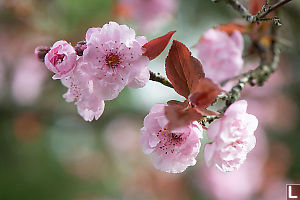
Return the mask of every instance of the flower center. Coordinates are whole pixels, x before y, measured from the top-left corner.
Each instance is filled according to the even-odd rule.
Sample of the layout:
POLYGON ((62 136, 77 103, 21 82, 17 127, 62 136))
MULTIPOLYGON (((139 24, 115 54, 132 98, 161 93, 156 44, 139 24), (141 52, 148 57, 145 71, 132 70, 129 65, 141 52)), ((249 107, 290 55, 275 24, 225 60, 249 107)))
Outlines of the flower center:
POLYGON ((64 61, 65 55, 66 54, 59 54, 55 53, 55 54, 50 61, 54 66, 58 65, 58 64, 62 63, 63 59, 64 61))
POLYGON ((184 133, 171 133, 166 130, 167 129, 163 129, 158 132, 156 136, 160 139, 158 146, 162 152, 163 151, 166 154, 170 153, 174 153, 176 148, 177 147, 181 146, 185 141, 188 135, 187 135, 184 133))
POLYGON ((112 68, 114 68, 118 67, 120 63, 120 59, 118 55, 112 53, 108 55, 106 55, 105 61, 108 66, 112 68))

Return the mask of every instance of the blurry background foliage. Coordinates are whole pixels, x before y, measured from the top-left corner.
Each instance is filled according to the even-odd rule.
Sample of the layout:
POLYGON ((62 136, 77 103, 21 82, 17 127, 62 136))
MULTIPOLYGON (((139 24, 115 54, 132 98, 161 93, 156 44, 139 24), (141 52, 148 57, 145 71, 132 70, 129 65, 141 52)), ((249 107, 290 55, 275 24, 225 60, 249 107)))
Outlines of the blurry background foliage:
MULTIPOLYGON (((157 83, 149 82, 146 87, 138 90, 126 89, 113 101, 107 101, 104 113, 98 121, 86 122, 77 114, 76 107, 72 103, 68 103, 61 97, 66 90, 59 81, 54 81, 51 79, 52 74, 45 72, 47 74, 40 94, 34 102, 23 104, 21 99, 16 100, 12 93, 13 75, 18 67, 22 67, 22 59, 33 57, 34 48, 39 45, 52 45, 55 41, 63 39, 75 45, 77 41, 83 40, 87 29, 90 27, 101 26, 110 21, 118 21, 116 13, 113 12, 115 1, 110 0, 0 0, 0 64, 6 69, 1 71, 4 80, 0 83, 0 200, 94 200, 94 199, 208 199, 198 186, 197 176, 195 176, 200 165, 204 165, 201 155, 196 167, 189 167, 184 174, 167 174, 154 169, 149 156, 143 154, 139 144, 140 129, 142 127, 144 117, 154 103, 164 103, 170 99, 182 99, 169 89, 157 83)), ((296 115, 293 116, 294 124, 290 129, 277 130, 270 128, 269 132, 273 133, 267 134, 269 146, 275 145, 273 148, 281 150, 275 154, 287 153, 283 155, 289 155, 285 164, 287 171, 284 175, 288 181, 300 183, 300 128, 298 113, 300 98, 300 1, 293 1, 293 6, 286 6, 282 9, 283 37, 292 44, 290 46, 283 46, 282 65, 289 65, 282 68, 289 71, 289 83, 282 90, 284 94, 288 95, 295 103, 296 115), (277 143, 281 148, 275 148, 277 143)), ((226 23, 238 16, 237 13, 223 3, 215 4, 208 0, 181 0, 175 18, 155 35, 147 33, 148 40, 163 34, 170 30, 178 30, 173 38, 181 41, 191 48, 197 42, 204 31, 218 24, 226 23)), ((158 59, 150 63, 150 69, 164 74, 164 59, 167 54, 166 50, 158 59)), ((283 110, 280 117, 284 119, 288 113, 283 110)), ((277 118, 280 125, 282 119, 277 118)), ((43 64, 38 64, 43 69, 43 64)), ((31 88, 26 88, 29 93, 31 88)), ((27 79, 34 79, 34 76, 27 79)), ((138 32, 139 35, 145 34, 138 32)))

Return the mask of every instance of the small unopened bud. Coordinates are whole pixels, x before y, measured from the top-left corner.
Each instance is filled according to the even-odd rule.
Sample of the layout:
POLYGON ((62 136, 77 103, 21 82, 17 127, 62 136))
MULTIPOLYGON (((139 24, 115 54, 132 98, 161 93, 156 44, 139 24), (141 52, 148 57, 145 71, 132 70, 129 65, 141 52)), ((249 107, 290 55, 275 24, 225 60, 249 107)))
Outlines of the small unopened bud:
POLYGON ((86 41, 79 41, 75 47, 75 50, 78 56, 82 56, 83 55, 83 51, 87 48, 86 41))
POLYGON ((35 48, 35 56, 40 60, 44 62, 45 55, 50 51, 50 47, 44 46, 39 46, 35 48))

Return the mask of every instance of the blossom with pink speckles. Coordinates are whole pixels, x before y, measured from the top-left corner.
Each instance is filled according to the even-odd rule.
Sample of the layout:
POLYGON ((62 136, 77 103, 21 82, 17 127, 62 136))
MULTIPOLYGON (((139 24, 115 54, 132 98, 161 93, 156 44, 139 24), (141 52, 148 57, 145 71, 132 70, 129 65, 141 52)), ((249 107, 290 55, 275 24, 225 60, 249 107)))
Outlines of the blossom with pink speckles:
POLYGON ((86 43, 87 47, 83 53, 83 60, 88 64, 85 69, 87 73, 93 76, 98 80, 94 83, 99 87, 97 91, 103 100, 110 100, 116 98, 121 90, 127 85, 133 88, 137 88, 142 87, 146 84, 150 77, 149 71, 147 67, 149 60, 146 56, 141 56, 144 52, 142 47, 147 41, 145 37, 136 37, 134 30, 124 25, 120 25, 114 22, 110 22, 109 24, 105 24, 102 28, 92 28, 87 31, 86 38, 86 43))
MULTIPOLYGON (((216 29, 210 29, 205 32, 203 36, 200 40, 196 47, 198 51, 198 57, 202 63, 203 67, 206 77, 210 78, 216 82, 216 83, 220 83, 225 80, 235 76, 241 72, 243 64, 242 54, 244 46, 243 41, 243 37, 239 31, 235 31, 230 35, 220 30, 216 29)), ((224 89, 229 89, 231 85, 227 84, 224 89)))
POLYGON ((57 41, 53 46, 50 51, 46 54, 45 59, 45 64, 49 70, 55 73, 53 77, 53 79, 60 79, 69 75, 74 70, 76 62, 77 56, 74 48, 70 44, 65 41, 57 41))
POLYGON ((87 121, 92 121, 95 117, 96 121, 102 114, 104 110, 104 102, 101 97, 95 90, 95 78, 84 72, 83 68, 86 67, 87 63, 83 62, 82 59, 78 59, 76 68, 71 76, 66 77, 61 80, 64 85, 68 87, 68 91, 63 96, 67 102, 73 102, 74 100, 77 107, 78 113, 87 121))
POLYGON ((208 129, 207 133, 209 139, 214 142, 206 144, 204 152, 206 162, 208 166, 215 165, 222 171, 228 172, 229 171, 233 171, 239 168, 241 164, 245 161, 247 154, 254 148, 256 143, 256 139, 254 133, 258 125, 258 119, 253 115, 246 113, 247 106, 247 102, 244 100, 240 100, 231 105, 226 111, 222 118, 213 122, 208 129))
POLYGON ((159 169, 166 172, 173 173, 179 173, 184 171, 188 166, 192 166, 196 164, 196 160, 195 159, 199 151, 201 145, 200 140, 202 137, 203 132, 202 128, 199 123, 195 121, 191 123, 187 126, 168 131, 167 127, 168 121, 165 115, 165 107, 168 105, 158 104, 153 106, 149 114, 145 117, 144 122, 144 126, 141 130, 143 135, 141 137, 141 143, 145 154, 152 154, 152 158, 155 168, 159 169))

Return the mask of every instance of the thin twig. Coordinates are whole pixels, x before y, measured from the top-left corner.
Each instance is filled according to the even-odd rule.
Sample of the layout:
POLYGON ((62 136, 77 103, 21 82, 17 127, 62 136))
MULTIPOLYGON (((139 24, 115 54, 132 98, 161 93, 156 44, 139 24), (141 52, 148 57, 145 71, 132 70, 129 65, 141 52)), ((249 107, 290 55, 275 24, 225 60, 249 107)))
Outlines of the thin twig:
POLYGON ((171 82, 170 82, 164 77, 160 75, 155 74, 154 72, 150 71, 150 80, 158 82, 168 87, 173 88, 174 88, 171 82))
POLYGON ((280 7, 289 2, 293 0, 282 0, 278 2, 273 5, 266 8, 264 12, 263 12, 256 17, 261 18, 262 18, 266 16, 266 15, 280 7))
POLYGON ((220 85, 223 86, 227 84, 227 83, 231 81, 236 80, 247 75, 248 72, 244 73, 243 73, 233 77, 229 78, 225 80, 221 81, 220 85))
MULTIPOLYGON (((261 49, 264 51, 261 53, 267 53, 271 54, 271 59, 267 60, 267 56, 261 56, 260 65, 255 69, 239 75, 230 79, 224 81, 220 84, 226 84, 228 81, 238 79, 239 77, 238 83, 234 86, 232 88, 228 93, 219 95, 215 101, 216 102, 220 100, 225 102, 225 106, 217 112, 224 113, 229 106, 240 98, 241 92, 248 83, 252 86, 263 86, 264 82, 268 80, 269 76, 277 70, 280 54, 280 50, 278 46, 278 40, 274 39, 271 44, 270 49, 261 49)), ((234 8, 240 12, 242 16, 246 18, 247 21, 251 21, 253 17, 255 18, 256 16, 252 16, 247 9, 236 0, 227 0, 234 8)), ((282 0, 261 14, 259 11, 259 16, 264 16, 273 10, 292 0, 282 0)), ((273 38, 277 38, 278 30, 277 26, 273 25, 271 28, 271 34, 273 38)), ((205 117, 203 123, 207 122, 205 117)), ((268 0, 266 4, 268 5, 268 0)))
POLYGON ((262 21, 273 20, 276 25, 281 25, 278 17, 268 18, 263 18, 271 12, 282 6, 287 3, 293 0, 282 0, 277 3, 273 5, 269 5, 268 3, 265 5, 263 7, 256 15, 252 15, 246 7, 241 4, 238 0, 226 0, 226 2, 230 5, 242 15, 248 22, 253 23, 262 21))

